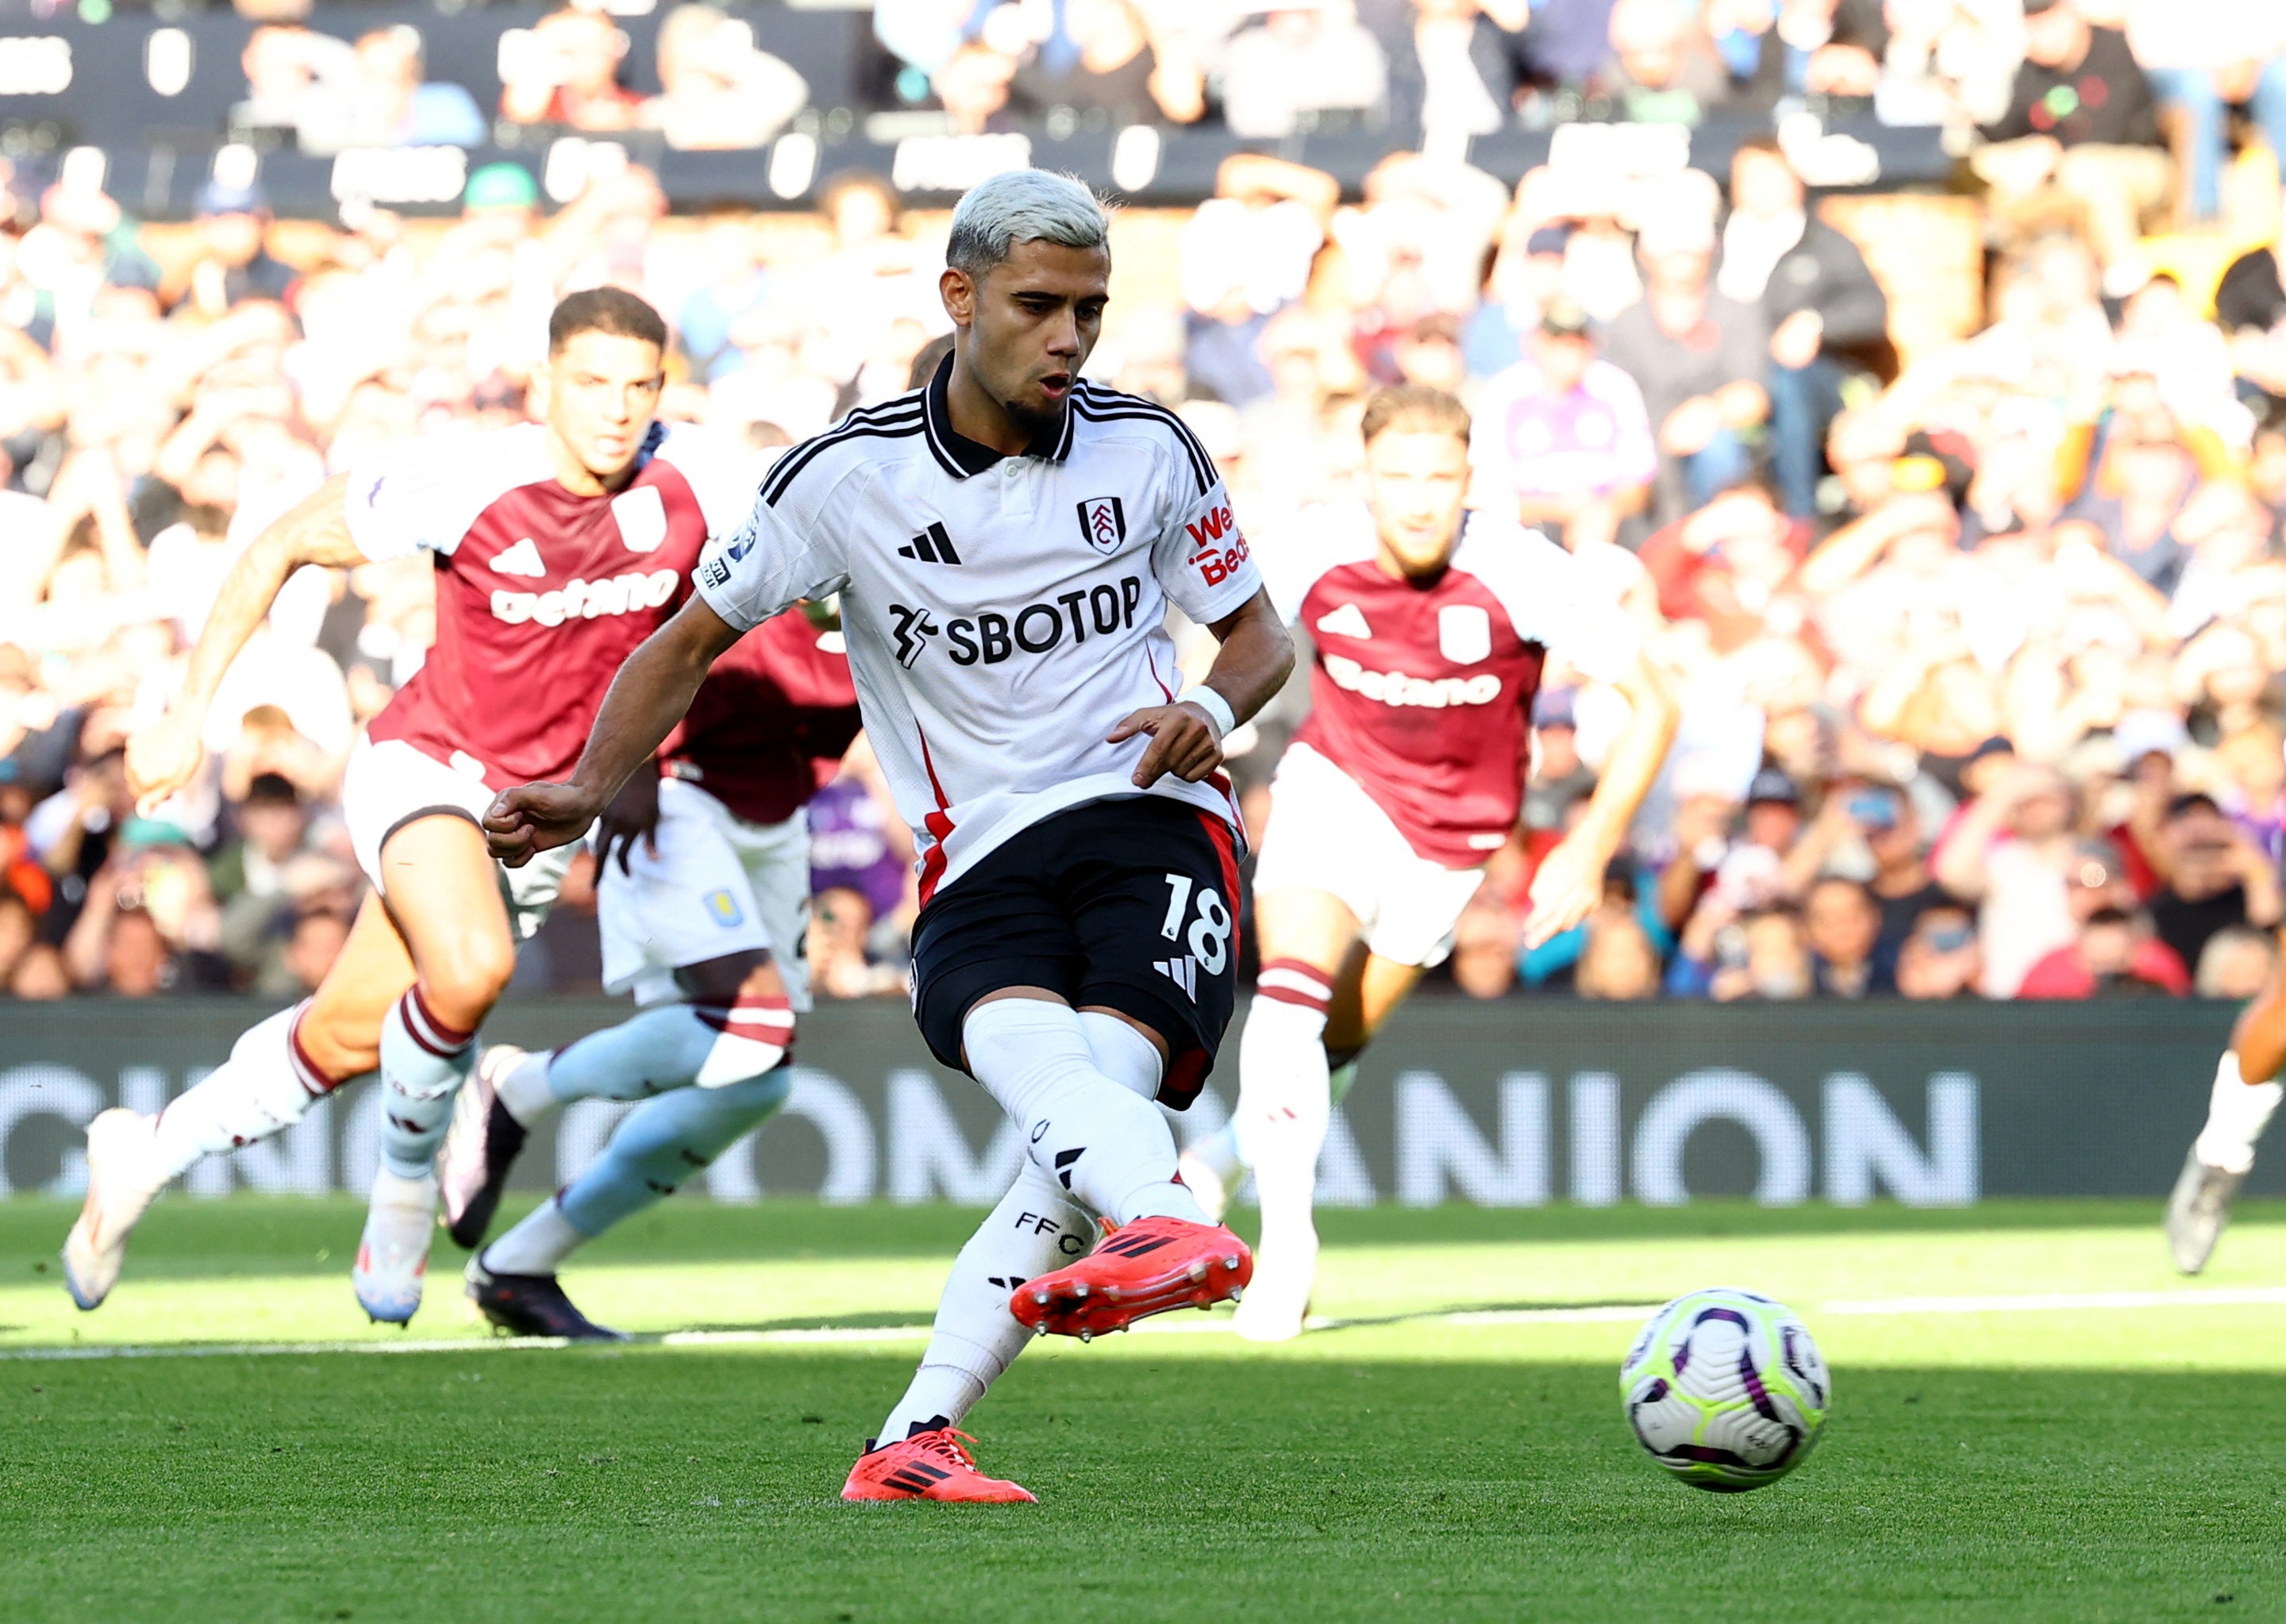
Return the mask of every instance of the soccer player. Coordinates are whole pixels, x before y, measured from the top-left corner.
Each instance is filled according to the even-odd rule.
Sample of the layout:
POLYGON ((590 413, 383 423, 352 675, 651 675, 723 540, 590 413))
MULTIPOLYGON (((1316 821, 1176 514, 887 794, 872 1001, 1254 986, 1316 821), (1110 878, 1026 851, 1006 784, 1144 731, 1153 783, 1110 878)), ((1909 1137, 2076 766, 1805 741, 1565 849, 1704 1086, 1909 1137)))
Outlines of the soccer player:
POLYGON ((1010 1115, 1029 1150, 1024 1170, 956 1261, 918 1375, 848 1475, 845 1498, 1023 1501, 1029 1491, 979 1473, 955 1426, 1037 1330, 1092 1336, 1169 1308, 1238 1296, 1251 1269, 1248 1250, 1176 1180, 1176 1147, 1154 1100, 1187 1106, 1213 1061, 1234 997, 1238 813, 1220 769, 1223 737, 1280 686, 1293 657, 1210 460, 1171 412, 1081 380, 1108 297, 1109 225, 1097 200, 1069 178, 1027 169, 981 182, 956 209, 940 286, 956 347, 926 388, 866 410, 784 455, 765 481, 747 527, 700 566, 698 596, 622 668, 570 781, 507 791, 486 820, 496 854, 514 863, 575 837, 666 733, 739 633, 798 600, 838 593, 866 733, 922 850, 913 971, 916 1020, 935 1058, 974 1076, 1010 1115), (1171 598, 1220 642, 1203 683, 1177 696, 1173 648, 1161 624, 1171 598), (1099 1216, 1120 1227, 1092 1253, 1099 1216))
POLYGON ((688 716, 660 753, 663 773, 638 769, 600 823, 597 895, 606 990, 633 993, 641 1012, 632 1020, 554 1051, 529 1054, 508 1045, 487 1047, 460 1098, 438 1168, 447 1230, 464 1248, 482 1245, 512 1163, 535 1123, 559 1106, 584 1097, 637 1100, 594 1165, 469 1262, 467 1293, 493 1323, 519 1335, 611 1339, 567 1299, 557 1268, 576 1248, 671 1192, 784 1103, 795 1014, 810 1007, 804 948, 810 850, 804 804, 833 776, 858 730, 855 695, 839 632, 797 611, 766 621, 716 660, 688 716))
MULTIPOLYGON (((2286 963, 2273 969, 2266 988, 2238 1016, 2229 1045, 2218 1063, 2206 1123, 2191 1147, 2165 1211, 2165 1229, 2173 1264, 2185 1275, 2203 1272, 2228 1220, 2231 1204, 2252 1166, 2256 1145, 2286 1092, 2280 1076, 2286 1071, 2286 963)), ((2281 950, 2286 950, 2286 932, 2281 932, 2281 950)))
POLYGON ((690 596, 690 574, 708 537, 745 521, 758 465, 736 442, 655 422, 666 332, 659 315, 635 296, 606 288, 569 296, 551 314, 548 361, 536 375, 543 422, 422 438, 328 483, 256 538, 228 574, 166 716, 129 743, 129 773, 146 808, 191 783, 205 764, 201 728, 223 675, 293 571, 429 553, 436 567, 437 639, 422 668, 374 721, 347 767, 342 799, 354 851, 372 886, 337 960, 312 997, 242 1034, 227 1062, 154 1117, 114 1108, 90 1123, 88 1198, 63 1251, 67 1285, 83 1310, 98 1306, 117 1281, 130 1233, 159 1190, 198 1160, 282 1131, 342 1083, 379 1068, 386 1101, 381 1160, 351 1282, 370 1317, 403 1324, 417 1311, 438 1195, 431 1163, 474 1054, 475 1031, 511 977, 516 942, 532 934, 556 895, 570 853, 508 873, 490 857, 477 820, 501 787, 569 768, 619 662, 690 596))
POLYGON ((1459 400, 1433 389, 1406 385, 1376 394, 1361 417, 1368 510, 1353 534, 1335 537, 1279 595, 1315 642, 1310 715, 1278 766, 1254 885, 1261 968, 1241 1043, 1241 1094, 1230 1124, 1185 1155, 1184 1178, 1218 1214, 1245 1165, 1254 1170, 1262 1219, 1256 1276, 1238 1313, 1236 1329, 1257 1341, 1297 1335, 1312 1287, 1318 1244, 1311 1213, 1315 1169, 1332 1107, 1354 1076, 1357 1055, 1424 973, 1450 954, 1457 921, 1517 820, 1530 759, 1529 723, 1548 650, 1557 649, 1584 673, 1614 684, 1631 707, 1583 818, 1536 870, 1524 939, 1534 946, 1580 920, 1661 763, 1675 727, 1676 707, 1632 626, 1570 553, 1510 520, 1478 512, 1462 524, 1470 419, 1459 400))

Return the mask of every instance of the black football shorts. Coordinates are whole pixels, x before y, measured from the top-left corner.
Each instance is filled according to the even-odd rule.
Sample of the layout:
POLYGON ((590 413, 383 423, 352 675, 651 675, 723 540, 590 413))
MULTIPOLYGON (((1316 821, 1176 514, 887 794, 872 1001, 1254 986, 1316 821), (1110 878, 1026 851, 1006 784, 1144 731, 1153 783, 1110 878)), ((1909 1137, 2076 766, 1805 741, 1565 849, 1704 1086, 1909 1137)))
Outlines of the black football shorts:
POLYGON ((990 992, 1032 985, 1054 992, 1076 1008, 1106 1006, 1144 1024, 1165 1039, 1170 1058, 1158 1098, 1174 1109, 1188 1108, 1209 1074, 1234 1010, 1238 950, 1239 881, 1236 838, 1224 819, 1170 798, 1139 795, 1083 804, 1023 830, 934 895, 918 916, 912 941, 915 1013, 924 1038, 938 1061, 963 1071, 962 1025, 969 1010, 990 992))

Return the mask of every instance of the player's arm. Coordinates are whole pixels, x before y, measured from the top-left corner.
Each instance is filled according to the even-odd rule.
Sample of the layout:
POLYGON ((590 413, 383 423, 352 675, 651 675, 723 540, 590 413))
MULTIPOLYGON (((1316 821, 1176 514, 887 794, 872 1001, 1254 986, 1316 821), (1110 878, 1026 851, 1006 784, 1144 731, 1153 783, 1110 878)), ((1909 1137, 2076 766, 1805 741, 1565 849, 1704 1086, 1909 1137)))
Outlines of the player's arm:
POLYGON ((686 713, 714 661, 743 635, 717 614, 703 595, 694 595, 667 623, 642 643, 624 662, 605 696, 586 746, 568 783, 523 784, 501 792, 483 820, 492 855, 508 866, 521 866, 538 852, 568 844, 581 836, 638 768, 651 762, 664 740, 686 713))
POLYGON ((1530 886, 1531 910, 1523 932, 1526 948, 1536 947, 1583 921, 1603 898, 1604 873, 1663 764, 1678 724, 1679 708, 1667 681, 1640 650, 1614 685, 1629 704, 1630 715, 1612 749, 1583 817, 1540 864, 1530 886))
POLYGON ((200 632, 180 688, 162 719, 130 738, 125 753, 130 780, 139 810, 147 811, 194 779, 206 758, 201 736, 209 709, 231 664, 268 613, 285 581, 304 564, 349 568, 367 560, 351 535, 345 514, 346 476, 336 476, 259 533, 232 565, 200 632))
POLYGON ((1295 655, 1291 638, 1264 587, 1228 615, 1209 624, 1219 644, 1216 658, 1197 689, 1171 705, 1139 710, 1121 721, 1107 737, 1115 745, 1143 733, 1153 737, 1132 776, 1137 787, 1147 788, 1170 772, 1191 783, 1202 780, 1223 763, 1224 721, 1213 713, 1217 698, 1228 710, 1230 729, 1251 718, 1281 689, 1292 668, 1295 655), (1210 690, 1215 698, 1196 698, 1201 690, 1210 690))

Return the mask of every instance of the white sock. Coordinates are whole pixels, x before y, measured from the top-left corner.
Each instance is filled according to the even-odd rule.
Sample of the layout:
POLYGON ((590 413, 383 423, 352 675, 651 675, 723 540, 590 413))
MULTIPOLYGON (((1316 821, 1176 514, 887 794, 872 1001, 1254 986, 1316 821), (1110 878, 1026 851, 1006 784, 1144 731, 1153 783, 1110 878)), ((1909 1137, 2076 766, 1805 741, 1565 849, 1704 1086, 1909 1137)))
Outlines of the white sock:
POLYGON ((1178 1157, 1171 1132, 1155 1106, 1099 1067, 1079 1013, 1061 1004, 1033 999, 999 999, 972 1009, 964 1024, 964 1040, 972 1071, 1023 1131, 1031 1160, 1085 1206, 1123 1224, 1146 1216, 1171 1216, 1199 1223, 1208 1222, 1194 1194, 1174 1179, 1178 1157))
POLYGON ((204 1156, 222 1154, 267 1139, 300 1123, 311 1104, 340 1085, 318 1069, 298 1041, 297 1026, 308 1005, 308 1000, 263 1020, 239 1037, 226 1062, 164 1108, 159 1116, 154 1141, 168 1179, 179 1176, 204 1156))
POLYGON ((1249 1011, 1241 1046, 1241 1094, 1232 1117, 1240 1153, 1254 1170, 1261 1220, 1261 1250, 1266 1261, 1282 1249, 1303 1254, 1315 1251, 1315 1234, 1312 1216, 1315 1169, 1330 1116, 1330 1079, 1323 1040, 1330 988, 1318 971, 1298 961, 1279 960, 1265 966, 1249 1011))
POLYGON ((382 1023, 380 1048, 384 1107, 381 1151, 384 1167, 404 1180, 416 1180, 429 1176, 450 1122, 454 1097, 475 1064, 475 1033, 447 1027, 429 1008, 416 982, 391 1007, 382 1023))
POLYGON ((1095 1011, 1081 1011, 1078 1019, 1091 1053, 1100 1071, 1147 1100, 1155 1100, 1165 1069, 1155 1045, 1139 1030, 1116 1016, 1095 1011))
MULTIPOLYGON (((706 1090, 737 1084, 768 1073, 784 1061, 793 1043, 795 1017, 786 998, 753 997, 727 1005, 676 1004, 647 1008, 619 1025, 589 1035, 552 1053, 537 1073, 556 1104, 591 1097, 634 1101, 692 1085, 706 1090)), ((519 1084, 519 1096, 529 1103, 534 1093, 528 1084, 519 1084)))
POLYGON ((1034 1336, 1007 1309, 1011 1295, 1026 1281, 1072 1262, 1093 1250, 1094 1219, 1047 1174, 1028 1160, 1009 1191, 963 1248, 946 1282, 936 1314, 934 1333, 911 1384, 882 1425, 879 1443, 900 1442, 914 1430, 958 1423, 1034 1336))
POLYGON ((2235 1052, 2226 1051, 2219 1062, 2211 1096, 2210 1114, 2205 1127, 2195 1142, 2195 1151, 2201 1163, 2229 1172, 2244 1173, 2252 1167, 2255 1146, 2286 1092, 2277 1080, 2250 1084, 2243 1081, 2235 1052))
POLYGON ((563 1260, 590 1237, 575 1227, 564 1215, 558 1199, 553 1197, 481 1251, 481 1266, 493 1273, 551 1276, 556 1273, 563 1260))
POLYGON ((518 1124, 528 1129, 561 1104, 550 1087, 548 1072, 553 1052, 541 1051, 528 1052, 500 1078, 495 1095, 503 1108, 518 1124))

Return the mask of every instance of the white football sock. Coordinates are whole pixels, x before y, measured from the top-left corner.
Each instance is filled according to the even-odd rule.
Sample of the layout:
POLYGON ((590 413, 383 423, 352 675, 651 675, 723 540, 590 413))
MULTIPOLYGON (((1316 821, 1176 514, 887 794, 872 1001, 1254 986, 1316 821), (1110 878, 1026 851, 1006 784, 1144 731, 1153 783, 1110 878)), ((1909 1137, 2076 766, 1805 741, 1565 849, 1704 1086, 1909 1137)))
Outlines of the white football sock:
POLYGON ((1081 1011, 1077 1018, 1099 1070, 1146 1100, 1155 1100, 1165 1070, 1155 1045, 1138 1029, 1116 1016, 1097 1011, 1081 1011))
POLYGON ((958 1423, 1034 1336, 1009 1311, 1010 1297, 1024 1281, 1071 1263, 1092 1250, 1096 1230, 1093 1218, 1044 1171, 1027 1161, 1011 1188, 959 1252, 940 1299, 932 1337, 910 1386, 882 1425, 879 1443, 903 1441, 913 1429, 958 1423))
POLYGON ((2212 1090, 2208 1120, 2194 1147, 2201 1163, 2232 1173, 2244 1173, 2252 1167, 2255 1146, 2286 1092, 2277 1080, 2250 1084, 2243 1081, 2235 1052, 2227 1050, 2219 1060, 2212 1090))
POLYGON ((165 1107, 159 1116, 155 1131, 156 1151, 169 1179, 179 1176, 204 1156, 222 1154, 267 1139, 300 1123, 310 1106, 340 1085, 318 1069, 298 1041, 297 1026, 309 1004, 307 1000, 263 1020, 239 1037, 227 1061, 165 1107))
POLYGON ((393 1005, 383 1021, 380 1045, 384 1109, 381 1151, 383 1165, 400 1179, 414 1181, 429 1176, 450 1122, 454 1097, 475 1064, 475 1033, 448 1027, 430 1011, 417 983, 393 1005))
MULTIPOLYGON (((729 1005, 674 1004, 648 1008, 617 1026, 588 1035, 552 1053, 539 1072, 556 1103, 590 1098, 637 1100, 690 1086, 711 1090, 745 1082, 771 1071, 784 1060, 793 1042, 795 1018, 785 997, 743 997, 729 1005)), ((529 1101, 532 1091, 520 1084, 519 1096, 529 1101)))
POLYGON ((1079 1013, 1060 1003, 1011 997, 984 1004, 970 1011, 964 1024, 964 1040, 972 1072, 1022 1131, 1031 1160, 1084 1205, 1123 1224, 1146 1216, 1169 1216, 1199 1223, 1208 1222, 1194 1194, 1174 1179, 1177 1155, 1172 1135, 1156 1107, 1099 1067, 1079 1013))
POLYGON ((481 1266, 495 1274, 555 1275, 564 1259, 591 1237, 572 1225, 564 1213, 558 1198, 551 1198, 497 1240, 485 1246, 480 1255, 481 1266))
POLYGON ((1330 1116, 1330 1079, 1323 1040, 1330 989, 1315 969, 1294 960, 1265 965, 1249 1011, 1241 1046, 1241 1094, 1232 1117, 1240 1154, 1253 1166, 1261 1218, 1261 1257, 1266 1268, 1282 1250, 1295 1252, 1297 1262, 1314 1254, 1315 1234, 1312 1216, 1316 1165, 1330 1116))
MULTIPOLYGON (((1223 1180, 1226 1186, 1234 1191, 1250 1168, 1241 1145, 1237 1123, 1234 1117, 1221 1128, 1186 1147, 1185 1156, 1197 1159, 1223 1180)), ((1338 1107, 1354 1084, 1358 1072, 1358 1061, 1354 1055, 1330 1068, 1328 1079, 1329 1107, 1338 1107)))
POLYGON ((518 1124, 529 1129, 561 1104, 549 1085, 549 1068, 553 1052, 530 1052, 500 1077, 495 1096, 502 1107, 518 1124))

